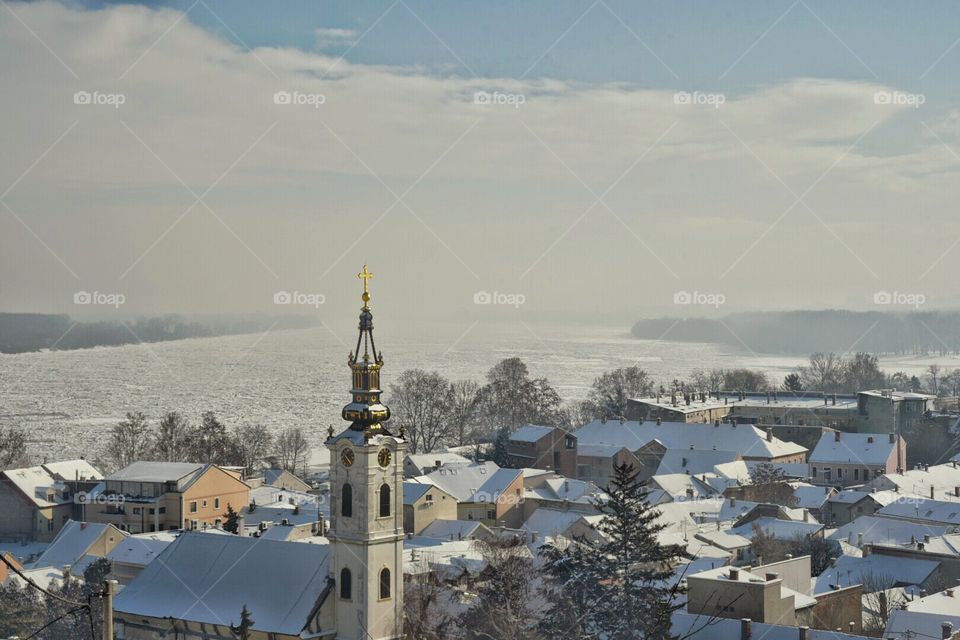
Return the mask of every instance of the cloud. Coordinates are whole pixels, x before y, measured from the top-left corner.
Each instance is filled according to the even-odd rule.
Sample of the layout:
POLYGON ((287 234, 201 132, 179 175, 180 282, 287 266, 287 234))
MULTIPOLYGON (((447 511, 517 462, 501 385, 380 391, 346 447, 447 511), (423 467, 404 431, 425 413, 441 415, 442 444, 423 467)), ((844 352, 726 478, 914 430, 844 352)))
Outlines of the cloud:
MULTIPOLYGON (((626 267, 653 290, 675 291, 675 274, 686 281, 714 279, 760 237, 750 260, 802 259, 814 246, 825 254, 818 268, 851 273, 876 289, 862 262, 879 267, 890 259, 876 225, 862 234, 863 224, 900 220, 905 203, 933 212, 955 200, 957 161, 936 144, 872 154, 852 143, 910 115, 909 107, 873 103, 882 84, 811 78, 794 79, 725 97, 721 105, 678 102, 674 90, 430 74, 429 70, 352 63, 324 53, 266 46, 249 52, 200 28, 174 11, 122 5, 90 12, 49 2, 10 5, 80 79, 76 78, 17 20, 0 21, 0 56, 11 62, 0 83, 0 135, 14 152, 0 155, 0 192, 44 156, 5 199, 51 250, 46 250, 20 223, 0 210, 0 283, 10 307, 53 309, 77 285, 60 260, 88 282, 121 281, 141 295, 127 295, 129 309, 259 309, 279 282, 291 290, 306 280, 314 292, 357 260, 353 252, 376 250, 411 286, 455 294, 502 282, 539 287, 528 307, 581 309, 604 303, 614 288, 605 273, 626 267), (771 225, 811 183, 817 187, 806 199, 830 228, 829 232, 801 206, 771 233, 771 225), (76 92, 124 96, 122 105, 74 103, 76 92), (74 123, 78 124, 46 155, 48 148, 74 123), (621 179, 598 206, 595 197, 621 179), (543 277, 552 269, 564 277, 543 277)), ((774 273, 757 273, 756 286, 739 301, 810 306, 823 285, 805 282, 785 293, 774 273)), ((347 29, 317 29, 318 43, 351 43, 357 34, 347 29)), ((925 249, 907 233, 899 239, 915 256, 925 249)), ((447 300, 424 294, 425 305, 447 305, 447 300)))
POLYGON ((316 46, 318 50, 324 50, 339 47, 346 47, 355 44, 358 34, 356 31, 348 29, 332 28, 318 28, 314 30, 316 46))

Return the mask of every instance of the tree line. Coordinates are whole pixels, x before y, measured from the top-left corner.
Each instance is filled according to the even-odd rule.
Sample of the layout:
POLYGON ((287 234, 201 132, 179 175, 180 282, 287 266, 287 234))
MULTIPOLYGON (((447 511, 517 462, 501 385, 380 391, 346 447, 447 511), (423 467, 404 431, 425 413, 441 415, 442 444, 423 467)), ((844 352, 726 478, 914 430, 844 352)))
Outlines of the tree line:
POLYGON ((194 424, 179 412, 171 411, 163 415, 153 426, 142 412, 131 412, 111 430, 104 451, 108 468, 121 468, 139 460, 149 460, 169 462, 193 462, 242 467, 249 473, 256 471, 264 460, 273 466, 295 473, 304 472, 309 459, 311 447, 301 427, 290 427, 274 435, 264 425, 237 425, 230 429, 212 412, 204 412, 199 422, 194 424))

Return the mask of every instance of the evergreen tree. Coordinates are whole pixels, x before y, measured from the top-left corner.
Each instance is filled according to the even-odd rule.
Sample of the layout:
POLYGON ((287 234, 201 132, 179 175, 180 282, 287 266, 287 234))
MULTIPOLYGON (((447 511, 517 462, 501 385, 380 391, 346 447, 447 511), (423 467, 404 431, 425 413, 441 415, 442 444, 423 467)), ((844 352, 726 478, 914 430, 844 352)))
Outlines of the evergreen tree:
POLYGON ((498 429, 495 440, 492 459, 499 467, 509 467, 508 444, 510 433, 510 429, 506 425, 498 429))
POLYGON ((237 534, 239 531, 239 514, 233 509, 231 504, 228 503, 227 507, 227 511, 224 517, 223 529, 227 532, 237 534))
POLYGON ((683 551, 680 545, 661 545, 656 536, 667 525, 657 522, 660 513, 652 507, 632 465, 618 465, 611 484, 606 489, 609 499, 596 505, 603 517, 594 527, 600 538, 599 543, 589 544, 579 538, 564 548, 556 544, 546 544, 541 551, 545 560, 545 570, 553 580, 558 599, 551 599, 553 604, 544 621, 544 627, 562 638, 591 639, 601 637, 611 640, 657 640, 670 637, 671 615, 678 607, 673 601, 675 586, 669 583, 673 567, 683 551))
POLYGON ((250 640, 252 637, 251 630, 255 622, 251 617, 251 615, 245 604, 242 607, 240 624, 236 625, 230 624, 230 632, 239 640, 250 640))
POLYGON ((793 392, 798 392, 803 390, 803 384, 800 376, 797 372, 793 372, 785 376, 783 386, 785 390, 793 392))

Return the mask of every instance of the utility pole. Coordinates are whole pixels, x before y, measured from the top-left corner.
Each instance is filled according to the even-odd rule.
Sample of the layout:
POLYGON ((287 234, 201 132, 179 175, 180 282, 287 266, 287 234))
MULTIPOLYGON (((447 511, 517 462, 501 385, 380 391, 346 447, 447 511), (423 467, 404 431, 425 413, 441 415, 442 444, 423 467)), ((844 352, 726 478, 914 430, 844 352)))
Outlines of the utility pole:
POLYGON ((118 581, 114 580, 104 580, 103 608, 103 640, 114 640, 113 623, 113 599, 118 581))

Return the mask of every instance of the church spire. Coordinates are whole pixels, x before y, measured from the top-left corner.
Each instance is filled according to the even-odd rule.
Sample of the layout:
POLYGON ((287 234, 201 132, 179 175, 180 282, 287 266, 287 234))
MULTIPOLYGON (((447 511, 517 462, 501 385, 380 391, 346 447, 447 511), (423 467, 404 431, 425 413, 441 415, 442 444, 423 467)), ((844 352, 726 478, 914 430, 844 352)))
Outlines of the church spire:
POLYGON ((351 422, 350 430, 361 432, 368 436, 375 434, 388 434, 381 424, 390 418, 390 409, 380 402, 380 370, 383 364, 382 354, 376 350, 373 333, 373 318, 370 308, 369 280, 374 277, 365 264, 357 277, 363 281, 362 306, 359 318, 359 332, 355 350, 350 353, 348 360, 352 373, 352 402, 344 407, 342 413, 343 419, 351 422))

